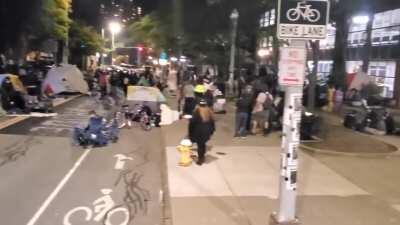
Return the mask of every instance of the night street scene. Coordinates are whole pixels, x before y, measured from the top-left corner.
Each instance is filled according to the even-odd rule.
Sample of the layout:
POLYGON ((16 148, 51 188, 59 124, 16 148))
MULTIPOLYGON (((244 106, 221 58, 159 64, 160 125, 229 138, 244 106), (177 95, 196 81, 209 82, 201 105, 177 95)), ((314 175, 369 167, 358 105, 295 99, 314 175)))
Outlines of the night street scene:
POLYGON ((0 0, 0 225, 343 225, 400 225, 400 0, 0 0))

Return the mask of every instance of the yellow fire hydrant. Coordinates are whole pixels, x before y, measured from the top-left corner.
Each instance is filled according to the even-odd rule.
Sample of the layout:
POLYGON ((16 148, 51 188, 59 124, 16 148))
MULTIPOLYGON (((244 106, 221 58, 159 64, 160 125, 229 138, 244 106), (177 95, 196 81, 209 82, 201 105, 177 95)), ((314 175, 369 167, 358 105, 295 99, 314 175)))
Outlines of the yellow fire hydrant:
POLYGON ((180 160, 178 164, 179 166, 183 166, 186 167, 191 165, 192 161, 191 154, 192 156, 192 142, 188 139, 183 139, 177 149, 180 154, 180 160))

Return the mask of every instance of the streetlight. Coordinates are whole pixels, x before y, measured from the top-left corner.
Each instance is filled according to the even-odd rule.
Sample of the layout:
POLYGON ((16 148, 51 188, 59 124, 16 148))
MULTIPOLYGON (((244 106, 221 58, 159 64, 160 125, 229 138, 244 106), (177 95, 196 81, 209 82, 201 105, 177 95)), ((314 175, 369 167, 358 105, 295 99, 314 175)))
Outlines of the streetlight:
POLYGON ((109 25, 109 29, 111 33, 112 43, 112 50, 116 49, 115 48, 115 35, 119 33, 120 31, 121 33, 122 28, 121 24, 117 22, 110 22, 109 25))
POLYGON ((237 28, 239 13, 237 9, 234 9, 231 14, 230 16, 233 26, 231 38, 231 50, 230 57, 229 76, 229 82, 230 92, 233 96, 234 95, 233 90, 234 82, 234 78, 235 60, 236 44, 237 28))

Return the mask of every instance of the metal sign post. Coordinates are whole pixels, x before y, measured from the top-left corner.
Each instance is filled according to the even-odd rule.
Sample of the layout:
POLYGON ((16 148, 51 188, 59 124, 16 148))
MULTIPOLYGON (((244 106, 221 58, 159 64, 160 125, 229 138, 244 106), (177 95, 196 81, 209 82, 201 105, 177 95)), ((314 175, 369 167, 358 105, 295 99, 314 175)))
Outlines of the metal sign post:
POLYGON ((285 104, 283 122, 282 149, 281 157, 280 178, 279 205, 279 212, 271 215, 271 225, 278 225, 282 224, 289 225, 294 225, 299 223, 296 217, 297 174, 298 166, 298 150, 300 143, 300 128, 302 109, 303 86, 305 73, 306 57, 306 40, 293 40, 290 47, 281 48, 281 54, 279 70, 279 78, 280 84, 285 86, 285 104))
POLYGON ((300 143, 300 128, 303 105, 302 107, 303 88, 306 70, 306 63, 307 55, 306 42, 310 39, 314 39, 325 38, 328 19, 328 13, 329 5, 327 1, 320 0, 316 1, 280 0, 278 14, 278 38, 291 39, 289 47, 282 47, 280 50, 279 73, 279 84, 285 87, 285 103, 283 121, 282 148, 281 156, 280 177, 279 202, 279 211, 271 215, 270 225, 295 225, 299 224, 296 214, 297 180, 298 170, 298 151, 300 143))

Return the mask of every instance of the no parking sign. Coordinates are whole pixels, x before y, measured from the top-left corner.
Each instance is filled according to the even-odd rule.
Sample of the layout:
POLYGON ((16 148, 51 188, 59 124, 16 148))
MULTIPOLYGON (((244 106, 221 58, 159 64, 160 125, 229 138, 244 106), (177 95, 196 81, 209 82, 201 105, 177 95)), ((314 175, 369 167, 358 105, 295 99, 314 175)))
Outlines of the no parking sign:
POLYGON ((279 84, 283 86, 301 86, 304 84, 304 80, 306 65, 306 49, 302 48, 294 47, 284 47, 280 49, 279 74, 278 72, 279 80, 279 84))

